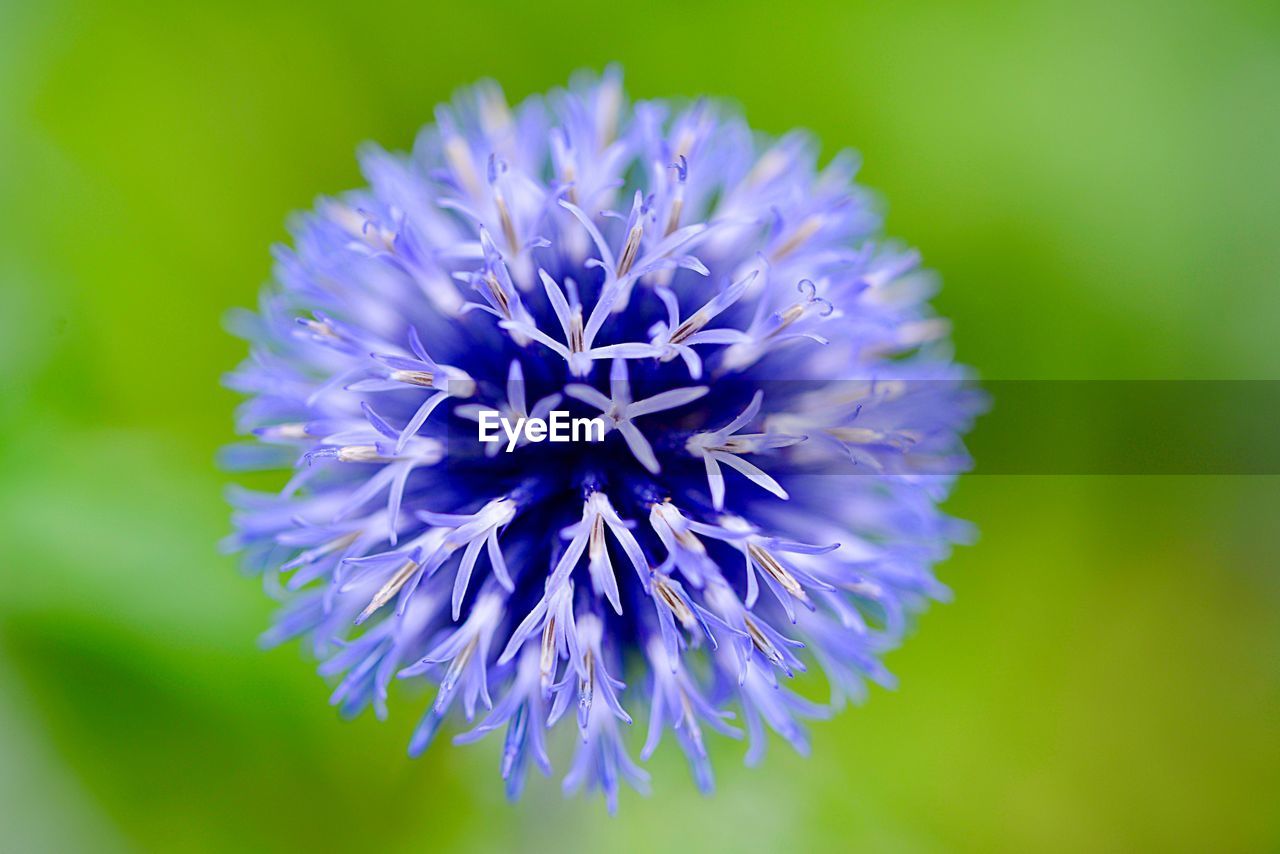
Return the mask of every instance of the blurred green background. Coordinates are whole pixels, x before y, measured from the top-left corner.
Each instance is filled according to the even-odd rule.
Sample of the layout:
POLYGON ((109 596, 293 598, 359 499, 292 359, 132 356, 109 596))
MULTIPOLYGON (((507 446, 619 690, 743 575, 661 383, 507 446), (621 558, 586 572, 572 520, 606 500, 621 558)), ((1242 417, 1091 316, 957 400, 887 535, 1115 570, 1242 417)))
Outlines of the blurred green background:
MULTIPOLYGON (((913 3, 465 4, 231 1, 208 7, 130 0, 3 4, 0 19, 0 850, 533 850, 1246 851, 1280 850, 1280 478, 969 476, 948 506, 980 527, 983 538, 939 569, 957 600, 928 612, 912 642, 889 658, 903 685, 814 728, 814 757, 804 761, 775 744, 761 769, 742 770, 740 745, 718 744, 719 794, 702 800, 670 744, 654 759, 655 796, 625 795, 618 819, 539 780, 514 808, 501 800, 495 742, 404 759, 404 745, 425 698, 401 698, 389 723, 342 722, 326 704, 327 689, 296 645, 262 654, 254 645, 271 607, 213 544, 228 528, 213 452, 229 438, 233 397, 218 380, 245 352, 219 325, 226 308, 253 304, 287 213, 359 182, 353 151, 366 138, 403 149, 440 99, 482 75, 499 79, 513 99, 563 83, 572 70, 619 60, 637 97, 709 93, 734 98, 760 129, 813 128, 831 152, 852 145, 866 158, 862 179, 887 199, 890 231, 918 245, 946 282, 937 306, 956 321, 958 353, 988 378, 1280 379, 1280 6, 1237 2, 913 3)), ((1212 444, 1215 415, 1188 404, 1187 422, 1212 444)), ((1097 414, 1078 441, 1106 438, 1106 413, 1097 414)))

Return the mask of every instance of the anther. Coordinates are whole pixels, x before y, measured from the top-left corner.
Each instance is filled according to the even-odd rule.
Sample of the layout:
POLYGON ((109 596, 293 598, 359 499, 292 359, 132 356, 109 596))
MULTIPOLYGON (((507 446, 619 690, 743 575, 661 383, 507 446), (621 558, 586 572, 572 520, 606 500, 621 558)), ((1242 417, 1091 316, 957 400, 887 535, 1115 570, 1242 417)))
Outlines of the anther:
POLYGON ((514 254, 518 254, 520 250, 519 242, 514 224, 502 193, 495 186, 494 193, 494 203, 498 212, 504 236, 510 250, 514 254))
POLYGON ((420 566, 414 559, 407 559, 397 570, 393 575, 377 592, 356 620, 357 624, 361 623, 392 599, 420 566))
POLYGON ((804 220, 800 224, 790 235, 772 254, 772 261, 781 261, 801 246, 817 232, 823 224, 823 218, 819 215, 811 215, 804 220))
POLYGON ((594 689, 594 658, 592 650, 587 649, 584 658, 584 665, 585 675, 579 678, 579 705, 581 709, 586 710, 590 708, 593 699, 594 689))
POLYGON ((585 335, 582 306, 575 303, 571 312, 568 339, 568 345, 571 352, 576 353, 586 352, 585 335))
MULTIPOLYGON (((440 699, 447 698, 449 694, 456 685, 470 659, 473 655, 478 644, 479 636, 477 633, 470 639, 462 650, 453 660, 440 684, 440 699)), ((438 708, 440 700, 436 700, 438 708)))
POLYGON ((544 687, 548 686, 553 675, 556 656, 555 632, 556 622, 555 616, 551 616, 545 624, 541 640, 540 659, 540 674, 544 687))
MULTIPOLYGON (((682 323, 674 330, 669 339, 669 344, 674 345, 680 344, 699 331, 710 321, 711 315, 704 310, 700 310, 682 323)), ((662 361, 668 361, 675 356, 674 351, 663 355, 662 361)))
POLYGON ((429 372, 417 370, 393 370, 390 375, 391 380, 425 388, 430 388, 434 387, 434 375, 429 372))
POLYGON ((337 458, 340 462, 367 463, 387 462, 390 458, 383 456, 375 445, 349 445, 338 449, 337 458))
POLYGON ((308 438, 305 423, 285 423, 264 428, 260 434, 266 439, 289 440, 299 440, 308 438))
POLYGON ((303 317, 302 322, 305 327, 312 332, 317 335, 335 340, 341 340, 340 337, 331 325, 326 321, 322 321, 303 317))
POLYGON ((748 546, 748 551, 753 559, 789 593, 798 599, 807 600, 807 596, 803 588, 794 576, 784 567, 777 560, 771 553, 761 546, 753 543, 748 546))
POLYGON ((512 319, 509 300, 502 288, 495 275, 491 271, 484 276, 485 282, 496 304, 498 309, 507 320, 512 319))
POLYGON ((684 202, 684 191, 688 170, 686 157, 680 153, 678 163, 672 164, 672 168, 676 169, 678 177, 672 200, 668 217, 665 228, 664 236, 669 235, 676 230, 678 226, 684 202))
POLYGON ((686 630, 693 631, 697 628, 697 621, 695 615, 684 600, 673 589, 664 576, 654 575, 654 587, 663 603, 668 607, 686 630))
POLYGON ((628 273, 637 257, 639 252, 640 244, 643 233, 643 226, 642 222, 637 222, 631 229, 621 255, 618 261, 616 274, 617 278, 622 278, 628 273))
POLYGON ((750 615, 746 613, 744 620, 752 643, 766 658, 776 663, 782 663, 782 655, 771 641, 764 635, 755 621, 750 615))
POLYGON ((589 557, 592 561, 596 561, 604 555, 606 546, 604 536, 605 525, 603 516, 597 513, 594 517, 592 523, 589 538, 589 547, 588 551, 589 557))
POLYGON ((444 154, 463 189, 469 196, 474 197, 478 195, 480 188, 479 179, 475 171, 468 145, 458 134, 449 134, 444 141, 444 154))

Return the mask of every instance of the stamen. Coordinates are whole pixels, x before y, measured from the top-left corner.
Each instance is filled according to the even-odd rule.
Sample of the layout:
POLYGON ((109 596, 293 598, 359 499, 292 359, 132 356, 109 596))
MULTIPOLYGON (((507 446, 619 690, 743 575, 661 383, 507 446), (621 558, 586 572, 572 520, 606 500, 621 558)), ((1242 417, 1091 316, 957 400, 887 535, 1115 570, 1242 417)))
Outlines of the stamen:
POLYGON ((786 166, 786 156, 779 148, 775 147, 764 154, 756 163, 748 175, 746 181, 747 185, 753 187, 769 182, 780 174, 786 166))
POLYGON ((919 440, 919 435, 905 432, 891 434, 870 428, 852 427, 835 427, 825 430, 829 435, 843 442, 859 445, 886 445, 897 448, 907 448, 919 440))
POLYGON ((772 317, 777 321, 772 329, 764 336, 765 340, 774 338, 809 312, 812 308, 816 307, 822 317, 829 317, 834 311, 834 306, 827 300, 816 296, 816 286, 810 279, 802 279, 799 283, 797 289, 807 298, 803 301, 794 303, 772 317))
POLYGON ((679 224, 681 214, 684 202, 683 186, 679 186, 675 193, 670 210, 665 229, 664 236, 669 235, 675 231, 679 224))
POLYGON ((323 556, 345 548, 350 545, 357 539, 361 532, 356 531, 336 538, 310 553, 315 560, 323 556))
POLYGON ((444 141, 444 154, 463 189, 469 196, 474 197, 478 195, 480 190, 480 183, 474 167, 468 145, 458 134, 449 134, 444 141))
POLYGON ((613 142, 616 136, 619 115, 621 107, 622 94, 620 81, 614 76, 608 76, 602 83, 599 90, 597 120, 597 130, 601 149, 605 148, 613 142))
POLYGON ((520 250, 519 239, 505 199, 500 190, 495 187, 493 196, 495 205, 498 212, 504 236, 510 250, 514 254, 518 254, 520 250))
POLYGON ((776 262, 782 260, 801 246, 819 230, 823 224, 823 217, 815 214, 808 217, 795 229, 784 243, 772 253, 772 260, 776 262))
POLYGON ((371 463, 389 462, 391 458, 383 456, 375 445, 351 445, 342 447, 338 451, 337 458, 340 462, 371 463))
POLYGON ((480 120, 487 136, 494 137, 499 137, 509 129, 512 123, 512 118, 510 110, 499 88, 494 85, 486 85, 481 88, 479 94, 480 120))
POLYGON ((672 612, 686 630, 693 632, 698 628, 695 615, 685 602, 675 591, 663 576, 655 576, 655 588, 661 600, 672 612))
POLYGON ((581 709, 586 710, 590 708, 593 699, 595 674, 593 664, 594 658, 593 651, 589 648, 585 652, 584 661, 585 677, 579 677, 579 705, 581 709))
POLYGON ((308 438, 305 423, 284 423, 265 428, 260 432, 264 438, 291 440, 299 440, 308 438))
POLYGON ((361 623, 392 599, 420 566, 414 559, 408 559, 377 592, 356 620, 357 623, 361 623))
POLYGON ((326 321, 321 321, 304 317, 302 320, 304 326, 312 332, 318 335, 335 340, 341 340, 335 329, 326 321))
POLYGON ((568 202, 576 206, 578 205, 578 197, 576 191, 576 170, 571 162, 566 161, 562 173, 562 181, 566 186, 565 193, 565 197, 568 202))
POLYGON ((685 531, 677 531, 675 534, 677 541, 687 549, 699 554, 705 554, 706 550, 705 547, 695 534, 687 530, 685 531))
POLYGON ((690 145, 692 141, 685 141, 691 136, 687 130, 682 135, 680 146, 677 150, 678 163, 672 164, 672 168, 677 169, 677 182, 674 192, 670 210, 665 228, 664 236, 670 235, 678 226, 684 202, 684 191, 687 178, 688 168, 685 149, 690 145))
POLYGON ((485 282, 499 310, 507 320, 512 320, 509 300, 496 277, 491 271, 485 275, 485 282))
POLYGON ((440 697, 447 697, 456 685, 470 659, 474 653, 479 639, 479 634, 475 633, 451 663, 445 675, 440 684, 440 697))
POLYGON ((674 154, 677 159, 683 159, 690 153, 695 139, 693 132, 690 128, 686 127, 682 130, 673 149, 674 154))
POLYGON ((544 626, 541 643, 540 668, 540 673, 543 685, 547 686, 553 676, 556 657, 555 628, 557 619, 551 615, 544 626))
POLYGON ((697 746, 700 752, 704 750, 703 744, 702 731, 687 693, 682 684, 678 690, 682 713, 681 725, 685 727, 690 738, 697 746))
POLYGON ((379 226, 366 215, 340 202, 328 202, 324 206, 326 212, 332 220, 350 235, 374 249, 383 249, 389 252, 394 252, 395 233, 379 226))
MULTIPOLYGON (((669 343, 673 345, 680 344, 699 331, 710 321, 711 315, 704 310, 700 310, 682 323, 677 328, 670 336, 669 343)), ((672 354, 662 360, 667 361, 676 354, 672 354)))
POLYGON ((584 325, 582 308, 580 304, 574 304, 572 311, 568 339, 568 345, 571 352, 576 353, 581 353, 586 351, 584 325))
POLYGON ((748 546, 748 551, 753 559, 789 593, 796 598, 807 601, 807 596, 803 588, 795 577, 784 567, 777 560, 771 553, 761 546, 753 543, 748 546))
POLYGON ((432 373, 424 371, 412 370, 396 370, 391 372, 390 379, 395 381, 426 388, 430 388, 434 387, 434 377, 432 373))
POLYGON ((753 618, 750 614, 744 614, 744 621, 753 644, 767 659, 779 664, 783 661, 781 654, 771 641, 764 635, 753 618))
POLYGON ((602 557, 605 551, 605 541, 604 537, 605 525, 603 516, 597 513, 594 517, 592 523, 589 538, 588 554, 591 560, 595 561, 602 557))
POLYGON ((779 324, 770 334, 772 336, 777 334, 803 316, 807 308, 808 303, 795 303, 783 311, 778 314, 779 324))
POLYGON ((682 529, 677 528, 672 522, 672 517, 679 521, 679 513, 671 504, 669 498, 662 503, 653 505, 655 510, 671 531, 677 542, 688 550, 697 554, 706 554, 706 548, 696 535, 686 528, 682 529))
POLYGON ((900 340, 905 344, 913 346, 931 341, 946 336, 950 329, 950 325, 946 320, 939 318, 931 318, 922 320, 904 323, 899 331, 900 340))
POLYGON ((872 582, 866 581, 858 581, 839 585, 847 591, 866 598, 877 599, 883 594, 883 589, 878 585, 872 582))
POLYGON ((631 229, 617 265, 616 278, 623 278, 631 268, 638 255, 643 231, 643 222, 637 222, 631 229))

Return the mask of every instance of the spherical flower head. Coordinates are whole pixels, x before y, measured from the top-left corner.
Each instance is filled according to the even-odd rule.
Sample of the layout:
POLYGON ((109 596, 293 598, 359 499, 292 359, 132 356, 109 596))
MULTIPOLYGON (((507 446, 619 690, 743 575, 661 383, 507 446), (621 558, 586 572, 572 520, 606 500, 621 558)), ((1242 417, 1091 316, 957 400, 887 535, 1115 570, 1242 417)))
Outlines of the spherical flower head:
POLYGON ((368 147, 360 157, 368 188, 321 202, 293 224, 293 246, 276 249, 275 279, 257 311, 233 318, 253 353, 228 383, 248 395, 237 421, 255 439, 227 450, 229 466, 295 470, 280 494, 234 491, 234 547, 286 602, 267 642, 305 637, 334 686, 332 702, 351 715, 371 705, 380 718, 397 679, 435 688, 409 748, 417 756, 451 716, 469 722, 455 741, 502 737, 501 775, 515 798, 531 765, 551 774, 545 731, 559 725, 579 733, 563 786, 601 790, 612 810, 621 784, 647 785, 625 734, 641 720, 644 759, 669 735, 686 754, 699 787, 712 788, 708 737, 746 738, 749 762, 762 756, 769 728, 803 752, 809 748, 802 722, 864 695, 864 681, 891 682, 879 658, 901 640, 909 614, 945 593, 931 569, 968 530, 936 509, 966 459, 961 440, 981 402, 949 355, 947 326, 925 304, 933 289, 914 252, 878 240, 879 218, 852 180, 856 161, 845 153, 818 169, 814 142, 801 133, 764 139, 718 103, 629 102, 615 69, 510 109, 496 84, 481 84, 440 109, 406 156, 368 147), (805 699, 791 685, 805 670, 819 670, 831 687, 828 704, 805 699), (545 423, 560 414, 588 428, 573 441, 547 441, 545 423), (498 442, 481 439, 499 423, 498 442))

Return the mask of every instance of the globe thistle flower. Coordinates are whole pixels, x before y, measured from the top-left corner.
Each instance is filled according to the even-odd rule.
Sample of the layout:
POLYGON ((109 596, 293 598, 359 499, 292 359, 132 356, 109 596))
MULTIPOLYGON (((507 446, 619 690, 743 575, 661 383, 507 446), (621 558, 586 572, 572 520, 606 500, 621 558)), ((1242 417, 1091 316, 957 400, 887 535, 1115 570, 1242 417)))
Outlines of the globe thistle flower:
POLYGON ((843 153, 819 170, 813 140, 797 132, 773 140, 756 134, 718 103, 627 102, 616 70, 510 108, 495 84, 481 84, 440 109, 406 156, 369 147, 360 156, 369 187, 320 203, 292 225, 293 246, 276 248, 275 280, 256 311, 232 318, 253 352, 228 383, 248 396, 237 422, 253 439, 226 452, 228 466, 295 470, 279 495, 234 490, 234 548, 286 603, 266 642, 306 638, 346 715, 371 707, 384 718, 393 681, 431 686, 434 691, 408 748, 419 755, 451 716, 470 722, 455 741, 502 737, 501 775, 515 798, 531 767, 551 773, 547 728, 577 731, 564 788, 600 789, 613 810, 620 783, 647 784, 625 733, 642 720, 645 759, 669 736, 687 756, 699 788, 714 784, 707 743, 712 735, 747 739, 750 762, 763 755, 767 728, 807 751, 804 723, 891 679, 879 658, 901 640, 911 614, 945 593, 931 569, 968 530, 937 509, 965 458, 960 439, 981 403, 949 356, 946 325, 926 305, 933 288, 914 252, 877 239, 879 217, 852 180, 856 161, 843 153), (558 408, 603 422, 600 441, 554 444, 523 436, 500 448, 480 442, 477 427, 490 411, 510 420, 545 416, 558 408), (831 685, 829 703, 812 702, 792 687, 797 676, 813 668, 831 685))

